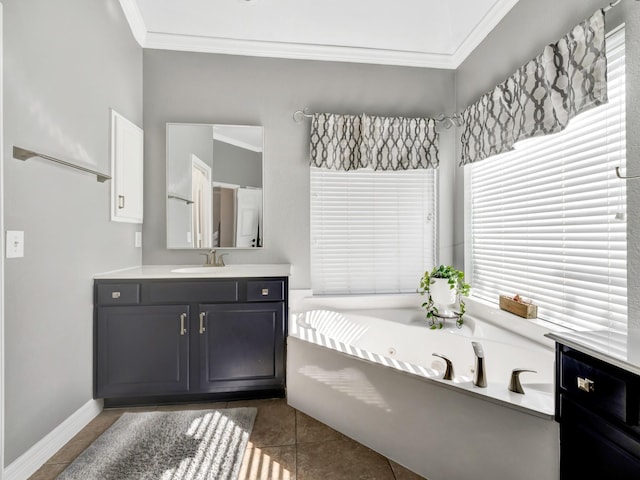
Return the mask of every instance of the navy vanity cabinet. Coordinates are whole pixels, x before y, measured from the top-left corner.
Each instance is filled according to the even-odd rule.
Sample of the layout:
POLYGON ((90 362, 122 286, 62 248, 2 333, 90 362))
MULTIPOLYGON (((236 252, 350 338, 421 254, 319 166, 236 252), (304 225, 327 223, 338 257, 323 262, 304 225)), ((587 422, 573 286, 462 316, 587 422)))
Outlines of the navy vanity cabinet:
POLYGON ((200 390, 208 392, 218 392, 262 388, 284 388, 284 302, 269 303, 201 305, 199 311, 198 327, 200 360, 199 377, 200 390))
POLYGON ((172 306, 114 306, 98 308, 96 324, 96 373, 95 396, 101 398, 179 393, 187 392, 189 387, 189 340, 187 327, 189 318, 189 305, 176 305, 172 306))
POLYGON ((561 479, 592 478, 609 478, 619 480, 640 478, 640 377, 632 373, 558 343, 556 349, 556 420, 560 422, 561 460, 561 479))
POLYGON ((95 280, 94 381, 94 397, 104 399, 107 405, 228 399, 283 394, 285 385, 285 348, 288 278, 192 279, 95 280))

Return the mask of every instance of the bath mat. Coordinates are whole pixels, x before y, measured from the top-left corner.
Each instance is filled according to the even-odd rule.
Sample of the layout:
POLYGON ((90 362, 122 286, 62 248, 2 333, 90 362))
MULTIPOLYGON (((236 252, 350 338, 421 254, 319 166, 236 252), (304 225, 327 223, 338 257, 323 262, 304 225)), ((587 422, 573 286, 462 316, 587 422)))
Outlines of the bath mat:
POLYGON ((257 408, 233 408, 224 409, 154 412, 125 413, 58 476, 60 480, 236 480, 239 473, 243 457, 257 412, 257 408))

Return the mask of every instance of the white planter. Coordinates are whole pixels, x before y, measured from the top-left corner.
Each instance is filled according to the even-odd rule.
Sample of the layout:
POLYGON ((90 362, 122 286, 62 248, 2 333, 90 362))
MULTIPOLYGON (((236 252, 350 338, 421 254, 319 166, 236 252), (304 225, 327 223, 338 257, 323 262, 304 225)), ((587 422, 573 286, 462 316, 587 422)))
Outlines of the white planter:
POLYGON ((440 315, 446 315, 451 313, 449 307, 456 303, 456 289, 449 286, 448 279, 442 278, 433 278, 430 287, 430 294, 438 309, 440 315))

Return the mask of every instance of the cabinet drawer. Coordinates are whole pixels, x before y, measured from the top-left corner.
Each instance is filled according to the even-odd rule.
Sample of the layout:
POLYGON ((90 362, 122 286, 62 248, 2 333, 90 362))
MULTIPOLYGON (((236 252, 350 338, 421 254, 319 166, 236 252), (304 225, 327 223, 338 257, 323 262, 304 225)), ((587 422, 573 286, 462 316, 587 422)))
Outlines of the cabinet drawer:
POLYGON ((128 283, 126 284, 98 284, 97 289, 97 301, 99 305, 134 305, 140 303, 140 285, 136 283, 128 283))
POLYGON ((593 359, 587 359, 564 353, 561 358, 561 387, 569 396, 585 406, 589 406, 600 410, 615 418, 632 425, 637 424, 638 418, 637 408, 628 408, 633 406, 635 396, 633 387, 628 384, 628 380, 624 375, 617 376, 614 371, 593 359))
POLYGON ((270 280, 266 281, 247 281, 247 301, 263 301, 267 300, 277 301, 284 300, 284 281, 280 280, 270 280))
POLYGON ((235 302, 239 300, 238 287, 238 282, 235 280, 227 280, 213 281, 210 280, 206 281, 155 282, 148 285, 145 295, 145 302, 153 303, 198 302, 235 302))

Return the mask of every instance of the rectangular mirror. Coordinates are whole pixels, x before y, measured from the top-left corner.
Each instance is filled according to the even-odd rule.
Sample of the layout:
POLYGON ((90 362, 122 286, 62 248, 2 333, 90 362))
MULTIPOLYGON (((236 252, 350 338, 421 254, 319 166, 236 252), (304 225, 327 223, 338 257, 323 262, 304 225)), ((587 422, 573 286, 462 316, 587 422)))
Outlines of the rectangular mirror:
POLYGON ((243 248, 262 248, 263 228, 263 127, 237 125, 166 123, 166 173, 167 249, 243 248))

